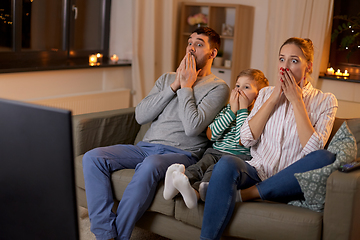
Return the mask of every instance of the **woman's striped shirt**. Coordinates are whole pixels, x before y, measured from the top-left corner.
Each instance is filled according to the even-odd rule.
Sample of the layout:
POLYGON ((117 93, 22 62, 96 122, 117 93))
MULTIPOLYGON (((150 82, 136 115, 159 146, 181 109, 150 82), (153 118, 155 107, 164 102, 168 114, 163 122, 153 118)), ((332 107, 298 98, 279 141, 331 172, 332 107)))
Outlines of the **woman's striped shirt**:
POLYGON ((256 140, 254 139, 250 128, 248 122, 258 111, 261 107, 272 94, 274 87, 268 87, 261 89, 252 111, 241 128, 242 140, 243 145, 251 148, 252 161, 247 162, 257 169, 259 177, 264 180, 272 176, 313 151, 324 148, 332 129, 338 105, 336 97, 331 93, 324 93, 314 88, 310 82, 302 89, 302 96, 308 116, 315 131, 310 138, 304 148, 300 142, 293 107, 283 94, 270 116, 266 124, 260 137, 256 140))

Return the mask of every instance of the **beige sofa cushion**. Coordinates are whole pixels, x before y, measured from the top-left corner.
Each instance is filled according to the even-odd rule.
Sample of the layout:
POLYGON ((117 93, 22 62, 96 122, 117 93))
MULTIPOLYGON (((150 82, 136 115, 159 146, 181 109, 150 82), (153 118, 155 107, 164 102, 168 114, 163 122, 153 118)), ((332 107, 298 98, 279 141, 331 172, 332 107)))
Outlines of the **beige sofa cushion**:
MULTIPOLYGON (((135 171, 134 169, 125 169, 118 171, 114 172, 111 176, 113 185, 114 198, 119 201, 122 197, 126 187, 130 182, 135 171)), ((148 210, 149 211, 158 212, 170 216, 174 216, 174 200, 165 200, 162 195, 164 187, 163 180, 158 185, 154 200, 148 210)), ((82 169, 82 159, 83 155, 77 157, 75 161, 76 167, 76 178, 77 186, 85 190, 85 186, 84 179, 82 169)))
MULTIPOLYGON (((288 239, 290 235, 292 239, 308 239, 320 239, 322 232, 322 221, 323 217, 322 213, 318 213, 310 210, 292 206, 286 204, 269 202, 262 202, 258 201, 256 202, 237 203, 231 220, 227 228, 224 233, 225 236, 234 236, 249 239, 288 239), (296 236, 292 235, 296 232, 296 236)), ((181 198, 177 198, 175 206, 175 218, 185 223, 201 228, 204 208, 204 203, 199 202, 199 207, 194 209, 188 209, 181 198)))

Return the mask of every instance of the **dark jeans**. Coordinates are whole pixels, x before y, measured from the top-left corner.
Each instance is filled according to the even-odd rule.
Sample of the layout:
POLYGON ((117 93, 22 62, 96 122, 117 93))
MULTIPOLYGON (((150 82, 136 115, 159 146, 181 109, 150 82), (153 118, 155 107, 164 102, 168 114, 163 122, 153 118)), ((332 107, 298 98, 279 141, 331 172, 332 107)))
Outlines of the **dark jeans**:
POLYGON ((212 148, 208 148, 205 152, 203 156, 196 164, 191 165, 185 169, 185 174, 188 178, 191 186, 198 191, 199 191, 199 187, 201 182, 209 182, 211 177, 214 166, 218 161, 219 159, 225 155, 233 156, 241 159, 245 161, 251 160, 251 156, 242 154, 236 155, 231 154, 223 152, 220 151, 212 148))
POLYGON ((200 239, 204 240, 213 239, 220 239, 225 228, 230 220, 234 210, 235 204, 235 196, 237 189, 244 189, 256 184, 262 200, 279 201, 283 202, 286 201, 295 200, 303 197, 300 185, 293 174, 320 168, 335 162, 335 154, 325 150, 319 150, 311 153, 269 178, 261 182, 257 175, 257 170, 247 163, 231 156, 225 156, 219 160, 214 169, 212 177, 207 190, 201 234, 200 239))

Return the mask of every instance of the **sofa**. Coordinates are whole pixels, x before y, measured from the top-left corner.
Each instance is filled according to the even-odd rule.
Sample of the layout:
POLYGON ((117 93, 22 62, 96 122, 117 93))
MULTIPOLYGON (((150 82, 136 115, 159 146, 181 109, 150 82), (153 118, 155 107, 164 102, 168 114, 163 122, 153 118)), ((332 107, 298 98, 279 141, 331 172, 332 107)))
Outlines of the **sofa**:
MULTIPOLYGON (((333 240, 348 239, 360 239, 360 170, 344 173, 336 170, 327 178, 325 207, 323 212, 317 212, 308 209, 287 204, 259 200, 249 202, 237 203, 232 218, 223 235, 222 239, 299 239, 303 240, 320 239, 333 240)), ((79 115, 73 116, 75 164, 78 206, 87 207, 82 167, 82 158, 84 153, 92 148, 117 144, 133 144, 141 140, 149 125, 140 126, 135 120, 134 113, 134 108, 126 108, 117 110, 79 115)), ((204 203, 200 201, 196 209, 188 209, 182 199, 178 196, 171 200, 164 200, 163 195, 164 184, 160 181, 152 204, 136 225, 141 228, 171 239, 199 239, 204 208, 204 203)), ((134 173, 134 169, 124 169, 113 173, 111 177, 114 194, 114 210, 120 200, 127 185, 131 180, 134 173)), ((345 119, 336 118, 330 140, 345 119)))

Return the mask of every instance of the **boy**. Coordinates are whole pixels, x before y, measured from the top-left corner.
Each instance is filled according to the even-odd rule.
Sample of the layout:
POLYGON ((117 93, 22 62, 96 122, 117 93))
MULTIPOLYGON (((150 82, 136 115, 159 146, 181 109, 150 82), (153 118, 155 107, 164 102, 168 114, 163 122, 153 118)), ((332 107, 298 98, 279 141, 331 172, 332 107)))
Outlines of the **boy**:
POLYGON ((185 203, 188 208, 195 208, 199 199, 205 201, 206 191, 211 175, 212 170, 215 164, 223 155, 228 154, 235 155, 244 160, 251 160, 250 149, 242 146, 240 138, 240 129, 252 108, 260 89, 269 85, 268 81, 262 72, 256 69, 248 69, 242 71, 237 77, 236 85, 231 93, 228 105, 224 107, 209 126, 207 130, 207 137, 214 142, 211 148, 207 149, 202 158, 197 163, 192 165, 187 168, 182 164, 174 164, 169 167, 166 173, 165 180, 165 186, 163 195, 166 200, 170 199, 180 192, 184 199, 185 203))

